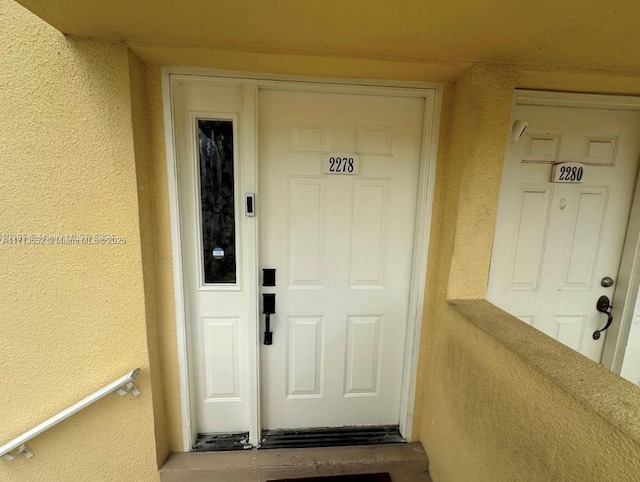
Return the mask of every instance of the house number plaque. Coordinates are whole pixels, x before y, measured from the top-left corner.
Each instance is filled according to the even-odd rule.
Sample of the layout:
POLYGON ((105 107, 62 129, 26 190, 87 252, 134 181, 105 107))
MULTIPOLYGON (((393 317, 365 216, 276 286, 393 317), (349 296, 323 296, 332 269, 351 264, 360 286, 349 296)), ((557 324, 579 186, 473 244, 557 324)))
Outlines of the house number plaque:
POLYGON ((323 172, 326 174, 351 175, 355 175, 359 174, 359 155, 335 153, 334 154, 330 154, 325 157, 323 163, 323 172))
POLYGON ((585 167, 582 163, 576 162, 566 162, 553 165, 552 169, 551 182, 556 183, 582 183, 585 172, 585 167))

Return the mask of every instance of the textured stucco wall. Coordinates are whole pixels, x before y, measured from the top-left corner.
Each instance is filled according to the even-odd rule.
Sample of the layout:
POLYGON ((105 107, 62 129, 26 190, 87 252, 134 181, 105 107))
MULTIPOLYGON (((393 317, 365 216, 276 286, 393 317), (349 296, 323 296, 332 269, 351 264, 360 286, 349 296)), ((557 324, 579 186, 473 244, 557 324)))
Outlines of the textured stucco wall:
POLYGON ((169 43, 181 47, 191 45, 235 51, 290 54, 358 59, 406 59, 423 64, 451 59, 480 62, 513 62, 521 64, 581 66, 640 70, 640 52, 636 47, 640 42, 636 19, 640 16, 640 4, 633 0, 506 1, 476 0, 455 3, 447 0, 403 0, 399 2, 384 0, 326 0, 321 2, 236 0, 228 2, 157 0, 151 10, 146 3, 127 0, 112 0, 108 2, 88 2, 84 0, 18 0, 62 31, 73 35, 137 41, 149 45, 169 43))
POLYGON ((0 481, 107 481, 158 480, 149 363, 145 329, 145 312, 127 48, 96 41, 68 39, 11 0, 0 0, 0 234, 116 235, 126 238, 125 245, 32 245, 0 243, 0 305, 2 309, 2 335, 0 339, 0 443, 4 443, 137 366, 143 368, 137 382, 143 394, 137 398, 111 395, 35 439, 30 445, 36 456, 30 460, 0 461, 0 481))
POLYGON ((463 159, 463 169, 457 173, 455 182, 459 198, 458 209, 455 217, 445 219, 447 223, 454 223, 456 232, 453 248, 450 278, 456 281, 449 284, 447 296, 454 299, 459 297, 484 299, 486 292, 491 258, 485 255, 491 252, 502 170, 502 162, 508 137, 514 97, 515 69, 510 67, 493 67, 479 66, 468 72, 466 81, 456 92, 459 110, 464 108, 463 119, 452 115, 453 126, 450 141, 455 153, 452 158, 463 159))
POLYGON ((157 462, 162 465, 169 452, 163 387, 160 343, 160 327, 158 321, 158 290, 154 228, 155 224, 154 209, 154 189, 150 158, 150 138, 151 132, 147 104, 144 66, 135 55, 129 52, 130 84, 134 147, 137 181, 141 247, 145 301, 147 337, 147 345, 149 356, 155 430, 157 462))
POLYGON ((443 118, 438 181, 444 184, 441 203, 436 203, 432 235, 438 238, 438 249, 429 254, 438 258, 434 284, 427 288, 427 298, 434 301, 425 311, 419 380, 422 409, 420 438, 430 458, 430 471, 435 482, 481 481, 637 481, 640 473, 640 393, 637 388, 484 301, 498 199, 501 170, 515 87, 634 93, 627 78, 601 74, 569 72, 544 73, 507 68, 479 66, 466 73, 444 95, 449 111, 443 118))
POLYGON ((166 417, 167 442, 171 452, 183 452, 179 368, 177 356, 176 326, 171 231, 171 222, 169 212, 168 178, 162 101, 161 68, 153 65, 145 65, 145 83, 148 114, 147 125, 150 140, 149 165, 149 179, 153 195, 153 235, 155 242, 157 297, 157 317, 159 337, 159 350, 162 362, 162 378, 166 417))
POLYGON ((398 58, 389 59, 336 57, 315 55, 299 55, 263 52, 262 53, 233 51, 211 48, 195 48, 187 46, 165 46, 131 41, 130 48, 146 63, 157 65, 202 67, 241 72, 253 72, 286 75, 320 77, 394 80, 411 81, 446 82, 453 81, 473 64, 467 61, 457 61, 421 62, 398 58))
MULTIPOLYGON (((0 341, 2 364, 0 394, 0 441, 12 437, 132 367, 142 366, 140 399, 110 397, 32 442, 37 458, 0 464, 0 480, 157 480, 156 466, 169 451, 182 451, 179 385, 160 68, 142 64, 121 45, 67 39, 8 0, 0 0, 0 88, 1 234, 112 234, 127 237, 125 246, 42 246, 0 245, 5 331, 0 341)), ((581 366, 574 354, 556 346, 481 302, 485 295, 502 165, 515 87, 610 93, 640 93, 638 78, 601 72, 550 71, 479 65, 445 87, 416 408, 414 425, 431 459, 431 471, 435 481, 636 480, 640 469, 638 403, 618 403, 637 399, 637 390, 590 366, 581 366), (556 372, 535 357, 555 363, 556 372)), ((172 57, 176 62, 228 69, 353 78, 391 78, 399 80, 431 80, 418 64, 324 58, 320 63, 311 58, 175 49, 161 52, 141 46, 137 51, 147 62, 172 57)), ((458 75, 462 65, 443 63, 443 75, 458 75)))

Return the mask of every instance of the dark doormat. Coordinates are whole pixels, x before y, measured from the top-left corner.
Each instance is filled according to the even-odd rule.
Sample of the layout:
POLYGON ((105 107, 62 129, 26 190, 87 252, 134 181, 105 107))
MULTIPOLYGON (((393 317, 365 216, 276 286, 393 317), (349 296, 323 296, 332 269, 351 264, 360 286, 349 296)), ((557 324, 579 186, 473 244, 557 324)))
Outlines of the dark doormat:
POLYGON ((274 479, 267 482, 393 482, 389 474, 390 473, 378 473, 374 474, 343 475, 305 478, 285 479, 274 479))

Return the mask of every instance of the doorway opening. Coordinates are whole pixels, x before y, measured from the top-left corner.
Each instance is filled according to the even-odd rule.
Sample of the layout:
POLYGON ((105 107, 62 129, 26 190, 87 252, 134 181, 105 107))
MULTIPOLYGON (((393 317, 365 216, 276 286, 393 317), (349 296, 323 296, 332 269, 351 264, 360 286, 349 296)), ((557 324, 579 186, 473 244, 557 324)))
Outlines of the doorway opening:
POLYGON ((178 314, 183 336, 181 354, 186 450, 191 450, 198 434, 203 434, 196 447, 256 447, 275 433, 317 429, 379 431, 374 437, 401 440, 409 435, 425 274, 434 169, 438 92, 430 85, 394 87, 303 83, 225 77, 204 77, 172 72, 167 74, 172 120, 174 192, 174 262, 182 297, 178 314))
POLYGON ((523 90, 518 95, 513 117, 514 129, 506 153, 488 291, 491 302, 569 347, 625 376, 625 366, 635 365, 634 378, 640 361, 624 355, 628 342, 638 336, 632 328, 639 283, 635 268, 639 257, 637 220, 640 215, 636 190, 640 149, 640 106, 634 98, 529 92, 523 90))

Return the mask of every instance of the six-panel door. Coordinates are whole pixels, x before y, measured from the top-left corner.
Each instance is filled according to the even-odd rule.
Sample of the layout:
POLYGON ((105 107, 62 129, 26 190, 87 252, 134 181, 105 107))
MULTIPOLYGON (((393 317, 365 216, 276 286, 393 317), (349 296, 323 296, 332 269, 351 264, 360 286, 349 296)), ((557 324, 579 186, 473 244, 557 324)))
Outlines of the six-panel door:
POLYGON ((616 284, 607 288, 601 285, 602 278, 610 277, 616 280, 624 241, 640 151, 640 113, 633 111, 518 105, 513 118, 528 122, 528 127, 521 139, 509 143, 505 161, 489 283, 489 300, 529 324, 596 361, 600 362, 606 331, 598 341, 591 337, 594 331, 604 326, 607 317, 595 309, 599 296, 606 295, 612 300, 616 284), (551 183, 552 165, 559 162, 580 162, 584 166, 581 182, 551 183))
POLYGON ((277 269, 277 286, 262 291, 276 294, 276 315, 272 317, 273 345, 262 346, 262 421, 265 428, 315 427, 398 423, 406 329, 424 107, 424 99, 273 91, 263 91, 260 96, 259 146, 260 178, 260 257, 262 267, 277 269), (328 153, 351 153, 359 156, 359 174, 323 174, 323 160, 328 153))

